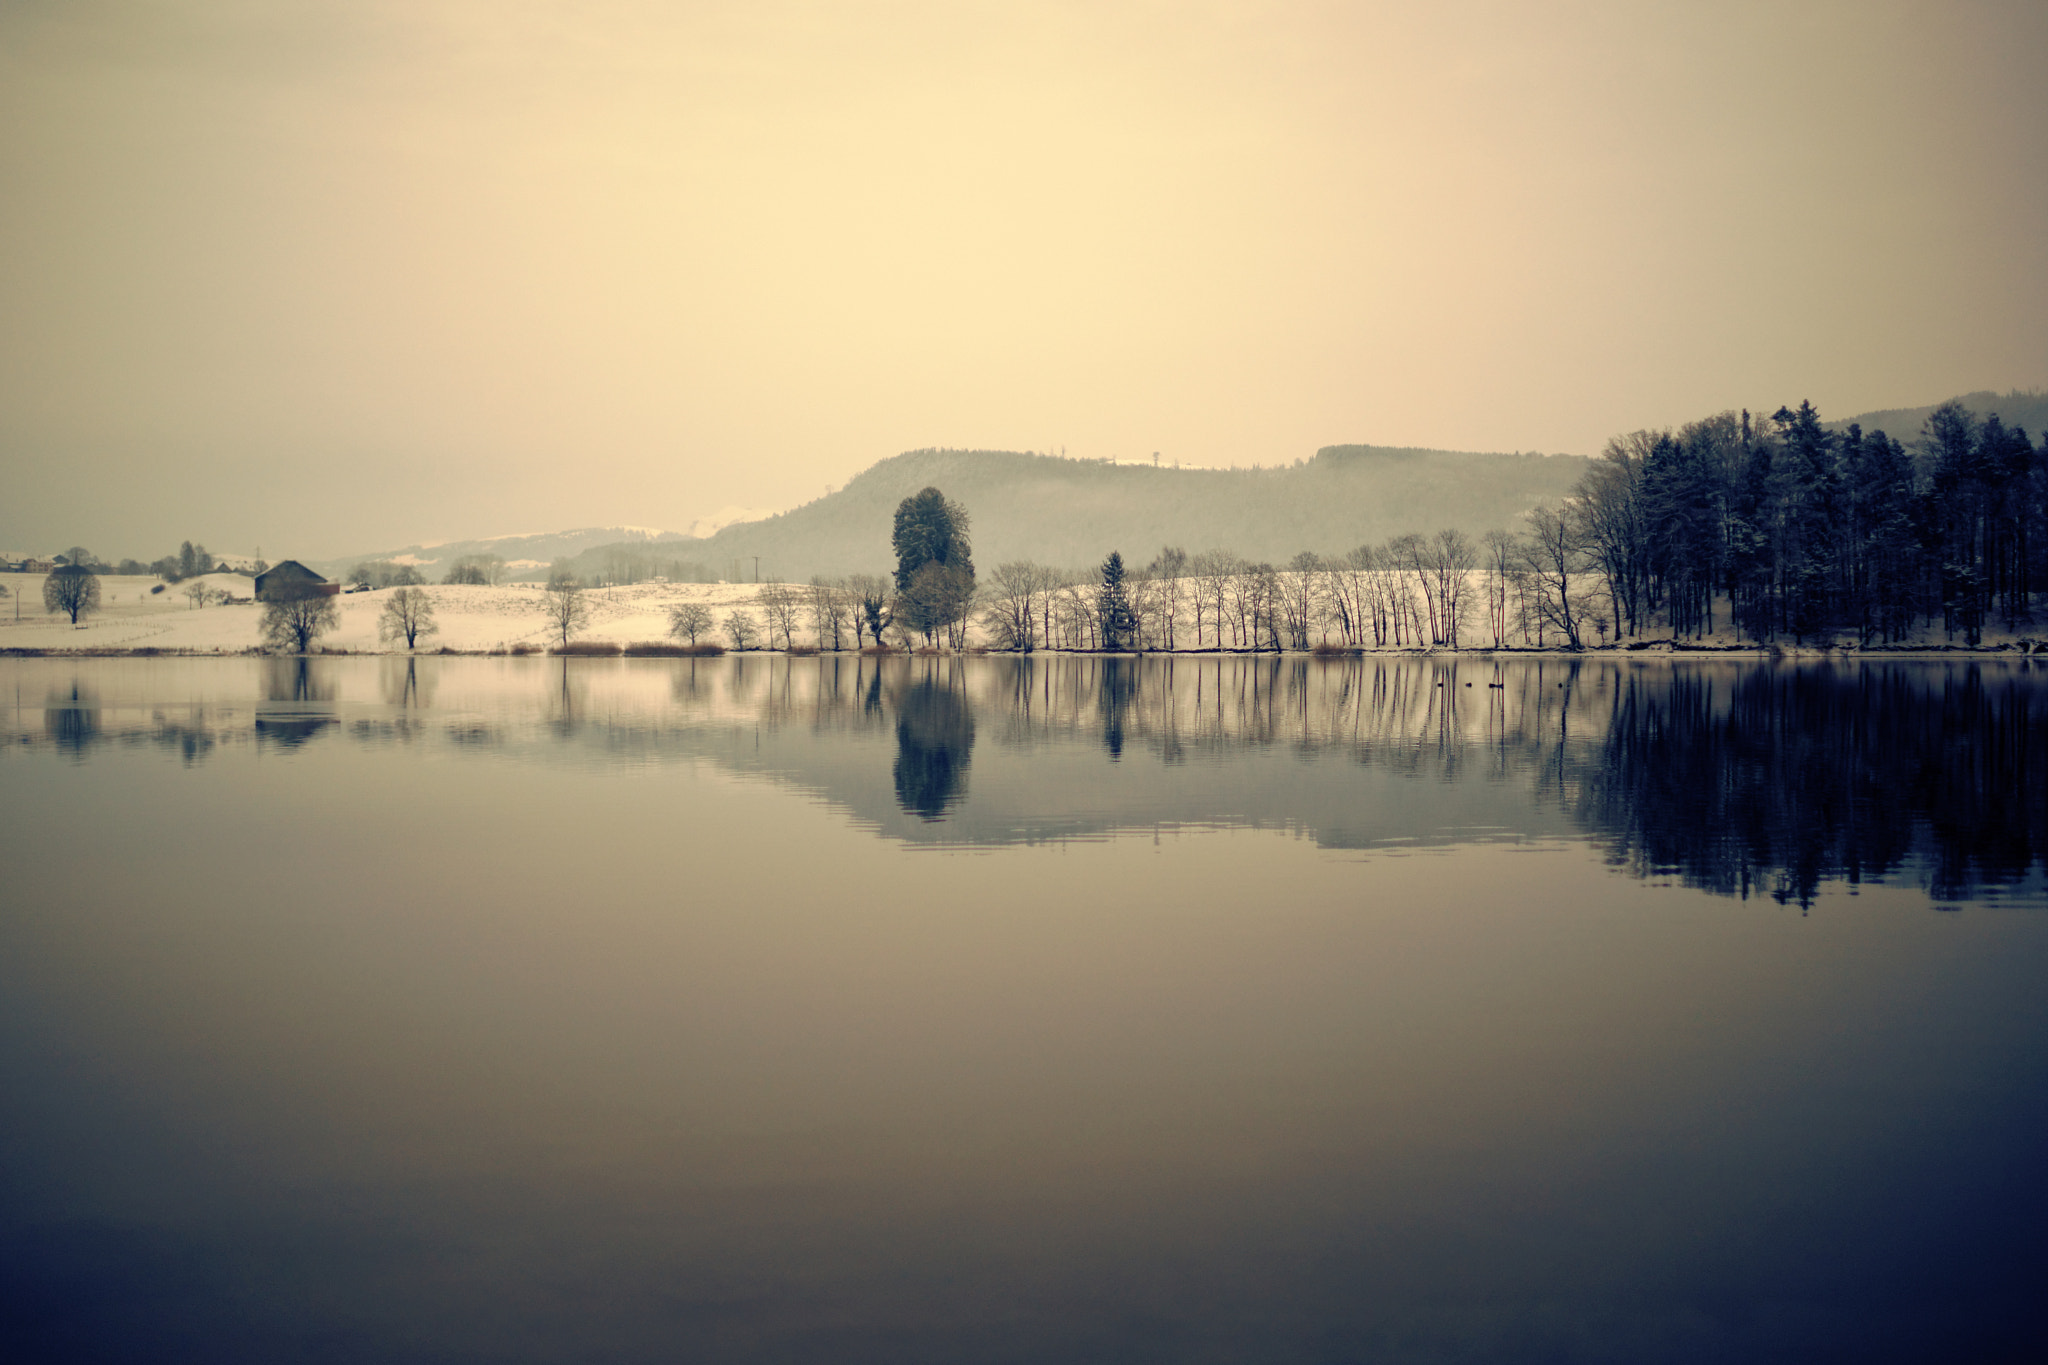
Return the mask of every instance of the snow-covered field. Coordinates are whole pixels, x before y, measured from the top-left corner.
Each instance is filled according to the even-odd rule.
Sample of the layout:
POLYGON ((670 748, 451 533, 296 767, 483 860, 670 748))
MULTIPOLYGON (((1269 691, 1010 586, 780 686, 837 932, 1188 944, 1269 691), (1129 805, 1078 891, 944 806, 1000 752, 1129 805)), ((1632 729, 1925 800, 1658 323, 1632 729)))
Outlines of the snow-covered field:
MULTIPOLYGON (((259 647, 261 608, 252 601, 194 608, 187 594, 189 582, 166 586, 151 577, 102 576, 102 607, 73 628, 63 615, 46 613, 42 603, 43 576, 6 574, 0 580, 11 596, 0 599, 0 649, 143 649, 235 653, 259 647)), ((428 585, 439 633, 421 638, 419 648, 488 651, 522 645, 544 648, 558 642, 541 610, 545 595, 537 585, 492 586, 428 585)), ((758 628, 768 623, 756 600, 764 584, 646 584, 585 590, 590 619, 573 637, 579 641, 626 644, 669 640, 669 609, 688 600, 705 603, 718 623, 735 608, 752 610, 758 628)), ((340 626, 319 639, 320 648, 358 652, 404 652, 379 638, 378 618, 393 589, 339 595, 340 626)), ((1475 584, 1462 642, 1467 650, 1491 645, 1481 602, 1483 585, 1475 584)), ((1721 632, 1687 644, 1696 648, 1753 649, 1758 647, 1728 630, 1726 609, 1720 612, 1721 632)), ((2013 633, 1993 626, 1984 631, 1984 648, 2038 643, 2039 633, 2031 627, 2013 633)), ((1937 623, 1922 623, 1905 648, 1936 649, 1953 644, 1937 623)), ((245 599, 253 591, 250 578, 223 574, 201 579, 209 588, 245 599)), ((800 645, 814 639, 808 610, 795 636, 800 645)), ((1816 641, 1791 653, 1825 654, 1829 644, 1816 641)), ((1853 637, 1844 632, 1833 643, 1839 648, 1853 648, 1853 637)), ((970 643, 983 643, 985 633, 977 627, 969 634, 970 643)), ((716 624, 707 640, 728 643, 716 624)))
MULTIPOLYGON (((44 611, 41 575, 0 575, 0 585, 13 595, 0 600, 0 649, 141 649, 237 652, 259 646, 261 608, 253 602, 193 608, 182 583, 162 588, 157 578, 102 576, 102 606, 74 628, 63 615, 44 611)), ((420 641, 422 649, 490 650, 523 643, 542 647, 554 641, 540 609, 545 593, 531 585, 492 587, 433 585, 424 589, 431 597, 439 632, 420 641)), ((586 591, 591 620, 574 638, 621 643, 667 640, 669 607, 687 601, 704 602, 720 620, 733 608, 754 608, 758 584, 644 584, 586 591)), ((393 589, 339 595, 340 627, 320 637, 320 647, 372 652, 394 648, 379 639, 378 618, 393 589)), ((208 575, 201 582, 244 599, 252 593, 251 579, 235 575, 208 575)))

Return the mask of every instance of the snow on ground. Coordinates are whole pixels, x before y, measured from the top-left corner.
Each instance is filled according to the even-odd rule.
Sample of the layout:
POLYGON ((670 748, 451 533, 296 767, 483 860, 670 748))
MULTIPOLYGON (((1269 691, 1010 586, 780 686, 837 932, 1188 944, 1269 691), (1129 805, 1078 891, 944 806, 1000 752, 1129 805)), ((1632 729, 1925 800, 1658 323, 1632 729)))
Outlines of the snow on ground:
MULTIPOLYGON (((236 652, 259 646, 261 609, 254 601, 194 608, 186 595, 187 582, 162 587, 155 578, 102 576, 102 607, 74 628, 62 614, 48 614, 42 606, 42 575, 0 575, 0 585, 13 594, 0 601, 0 649, 156 649, 236 652)), ((422 638, 420 647, 489 650, 523 643, 542 647, 554 641, 541 609, 546 594, 535 585, 498 586, 430 585, 424 589, 432 600, 440 633, 422 638)), ((573 638, 620 643, 667 640, 669 608, 686 601, 704 602, 719 620, 736 607, 753 609, 760 586, 749 584, 645 584, 585 591, 591 619, 573 638)), ((377 620, 394 589, 339 595, 340 625, 320 638, 320 647, 361 651, 393 649, 379 638, 377 620)), ((208 575, 204 584, 246 599, 252 591, 251 579, 236 575, 208 575)))
MULTIPOLYGON (((194 608, 187 594, 191 580, 170 586, 148 577, 101 576, 102 607, 74 629, 61 614, 51 615, 42 608, 42 575, 0 574, 0 584, 11 596, 0 599, 0 649, 140 649, 236 653, 260 646, 261 607, 251 601, 194 608)), ((543 648, 558 642, 541 610, 546 594, 535 584, 495 586, 427 585, 439 632, 421 639, 419 648, 482 651, 525 645, 543 648)), ((622 644, 668 640, 668 611, 688 600, 706 604, 718 624, 735 608, 752 610, 758 628, 768 625, 756 599, 763 584, 646 584, 585 590, 590 619, 573 639, 622 644)), ((394 589, 339 595, 340 626, 320 637, 319 647, 360 652, 403 652, 379 638, 378 618, 394 589)), ((1470 595, 1475 607, 1461 635, 1465 649, 1490 647, 1481 584, 1470 595)), ((1716 634, 1687 645, 1736 649, 1760 648, 1730 632, 1724 602, 1716 634)), ((200 579, 207 587, 246 600, 254 589, 250 578, 224 573, 200 579)), ((1952 643, 1937 622, 1920 624, 1905 648, 1939 648, 1952 643)), ((1984 631, 1987 648, 2041 637, 2034 627, 2009 632, 1993 626, 1984 631)), ((1854 635, 1841 631, 1833 642, 1837 648, 1854 649, 1854 635)), ((799 644, 811 642, 808 611, 796 636, 799 644)), ((1827 643, 1810 641, 1800 653, 1825 653, 1827 643)), ((728 643, 722 629, 715 623, 710 641, 728 643)), ((1650 639, 1669 639, 1668 631, 1654 630, 1650 639)), ((1183 606, 1183 630, 1193 609, 1183 606)), ((1588 645, 1602 639, 1588 628, 1588 645)))

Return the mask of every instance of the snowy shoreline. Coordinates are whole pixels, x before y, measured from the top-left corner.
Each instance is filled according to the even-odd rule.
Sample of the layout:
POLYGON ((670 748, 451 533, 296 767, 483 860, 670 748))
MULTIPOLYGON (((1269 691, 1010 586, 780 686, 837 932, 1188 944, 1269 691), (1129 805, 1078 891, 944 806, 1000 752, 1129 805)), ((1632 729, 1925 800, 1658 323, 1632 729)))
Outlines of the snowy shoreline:
POLYGON ((1321 662, 1399 658, 1545 658, 1574 659, 1707 657, 1760 660, 1934 659, 1957 656, 2048 656, 2048 643, 2005 642, 1977 645, 1925 645, 1812 647, 1672 644, 1662 641, 1581 648, 1475 647, 1284 649, 1227 648, 1122 650, 1047 648, 1024 651, 986 647, 823 649, 801 644, 791 649, 772 648, 636 651, 629 645, 587 647, 591 642, 579 641, 568 650, 523 646, 477 649, 426 646, 415 650, 329 647, 298 655, 254 646, 238 649, 135 646, 20 647, 0 644, 0 658, 131 658, 174 659, 372 657, 403 658, 522 658, 681 659, 769 657, 804 658, 1028 658, 1036 656, 1155 660, 1254 657, 1315 660, 1321 662))
MULTIPOLYGON (((249 599, 251 580, 237 575, 210 575, 194 581, 243 601, 194 607, 187 595, 189 584, 165 585, 153 578, 103 575, 101 607, 76 625, 42 610, 41 575, 0 575, 11 596, 0 600, 0 657, 211 657, 269 654, 260 644, 261 607, 249 599)), ((1144 658, 1218 657, 1257 654, 1294 658, 1416 657, 1548 657, 1895 658, 2048 654, 2048 640, 1990 629, 1977 647, 1948 642, 1937 625, 1902 643, 1864 646, 1838 637, 1831 644, 1757 644, 1724 632, 1699 640, 1658 638, 1590 645, 1581 650, 1533 646, 1387 647, 1326 646, 1324 651, 1215 647, 1110 651, 1041 648, 1037 653, 1144 658)), ((315 655, 544 655, 559 641, 541 611, 546 594, 534 584, 498 586, 428 585, 438 630, 413 650, 392 647, 379 637, 378 620, 393 589, 341 594, 335 599, 340 623, 321 637, 315 655)), ((769 583, 647 583, 585 590, 590 620, 576 632, 572 652, 604 658, 610 650, 671 644, 670 610, 685 603, 701 604, 718 620, 734 610, 750 611, 765 624, 759 596, 769 583)), ((819 648, 807 637, 792 651, 765 648, 731 652, 743 654, 847 655, 856 650, 819 648)), ((1012 654, 976 643, 977 629, 966 650, 936 650, 943 655, 1012 654)), ((715 625, 709 639, 726 644, 715 625)), ((809 622, 797 634, 810 637, 809 622)))

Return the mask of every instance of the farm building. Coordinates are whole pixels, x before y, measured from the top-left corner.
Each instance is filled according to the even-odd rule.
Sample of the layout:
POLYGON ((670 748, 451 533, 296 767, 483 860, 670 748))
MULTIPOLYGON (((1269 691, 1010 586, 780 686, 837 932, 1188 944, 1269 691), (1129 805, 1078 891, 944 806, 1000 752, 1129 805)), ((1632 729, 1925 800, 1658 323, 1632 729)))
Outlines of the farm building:
POLYGON ((322 595, 338 595, 341 584, 331 582, 295 560, 285 560, 254 578, 255 598, 261 602, 280 595, 296 596, 310 592, 317 592, 322 595))

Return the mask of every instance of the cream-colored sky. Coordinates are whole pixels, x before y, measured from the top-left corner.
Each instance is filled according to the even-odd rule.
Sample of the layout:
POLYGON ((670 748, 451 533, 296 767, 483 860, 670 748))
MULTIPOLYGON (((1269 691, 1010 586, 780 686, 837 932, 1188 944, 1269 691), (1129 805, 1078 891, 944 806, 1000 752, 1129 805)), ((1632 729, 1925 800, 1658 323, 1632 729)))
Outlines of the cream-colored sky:
POLYGON ((1644 4, 839 3, 435 0, 3 0, 0 13, 0 547, 153 555, 190 536, 218 547, 325 556, 414 540, 618 522, 675 526, 725 505, 790 506, 903 448, 953 444, 1218 464, 1288 461, 1338 441, 1592 452, 1612 432, 1808 397, 1830 415, 2048 380, 2048 6, 2032 3, 1644 4))

